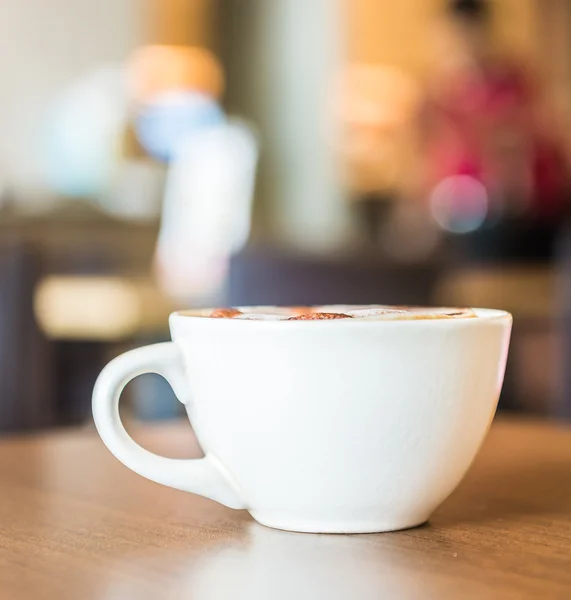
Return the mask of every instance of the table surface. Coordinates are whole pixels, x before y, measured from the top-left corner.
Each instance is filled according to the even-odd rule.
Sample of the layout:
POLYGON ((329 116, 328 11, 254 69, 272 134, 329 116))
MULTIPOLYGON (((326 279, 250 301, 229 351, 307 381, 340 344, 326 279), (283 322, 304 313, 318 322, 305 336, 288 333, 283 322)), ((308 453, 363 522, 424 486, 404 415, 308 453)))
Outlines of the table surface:
MULTIPOLYGON (((571 598, 571 428, 532 421, 499 420, 495 423, 473 468, 455 493, 436 512, 428 525, 403 532, 354 536, 298 534, 271 530, 254 523, 245 511, 233 511, 208 500, 148 482, 126 469, 109 454, 91 429, 0 440, 0 596, 1 600, 46 599, 109 599, 184 598, 190 600, 372 599, 571 598)), ((200 454, 188 426, 177 424, 136 430, 135 437, 149 448, 174 457, 200 454)))

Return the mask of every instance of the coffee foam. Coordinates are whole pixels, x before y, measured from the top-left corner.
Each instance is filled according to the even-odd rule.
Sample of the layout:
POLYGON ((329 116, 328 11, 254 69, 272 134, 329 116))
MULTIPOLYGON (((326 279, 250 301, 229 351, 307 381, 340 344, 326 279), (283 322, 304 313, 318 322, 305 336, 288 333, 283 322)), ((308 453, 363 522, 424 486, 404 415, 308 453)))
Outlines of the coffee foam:
POLYGON ((245 313, 235 317, 233 317, 237 320, 258 320, 267 321, 286 320, 289 318, 287 315, 266 313, 245 313))
POLYGON ((270 306, 250 307, 240 307, 229 309, 212 309, 201 312, 199 316, 218 318, 229 318, 236 320, 280 321, 295 320, 342 320, 346 319, 363 320, 420 320, 472 318, 477 317, 473 310, 464 308, 454 308, 440 307, 436 308, 371 305, 323 305, 310 307, 274 307, 270 306))

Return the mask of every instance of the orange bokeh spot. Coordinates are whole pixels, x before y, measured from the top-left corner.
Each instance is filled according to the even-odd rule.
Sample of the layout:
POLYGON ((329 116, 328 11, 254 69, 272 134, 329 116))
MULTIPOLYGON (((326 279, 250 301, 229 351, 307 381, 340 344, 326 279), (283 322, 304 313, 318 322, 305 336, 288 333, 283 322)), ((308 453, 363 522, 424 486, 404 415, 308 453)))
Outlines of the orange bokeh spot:
POLYGON ((129 94, 135 102, 148 103, 159 94, 171 91, 190 90, 204 93, 214 98, 218 98, 222 94, 224 86, 224 78, 222 66, 217 58, 205 48, 197 47, 166 45, 151 45, 139 48, 132 54, 127 63, 127 77, 129 94))
POLYGON ((395 67, 375 64, 354 63, 347 65, 342 72, 338 81, 336 101, 337 113, 343 123, 371 127, 387 127, 400 126, 411 119, 417 109, 420 96, 420 90, 414 79, 405 72, 395 67))

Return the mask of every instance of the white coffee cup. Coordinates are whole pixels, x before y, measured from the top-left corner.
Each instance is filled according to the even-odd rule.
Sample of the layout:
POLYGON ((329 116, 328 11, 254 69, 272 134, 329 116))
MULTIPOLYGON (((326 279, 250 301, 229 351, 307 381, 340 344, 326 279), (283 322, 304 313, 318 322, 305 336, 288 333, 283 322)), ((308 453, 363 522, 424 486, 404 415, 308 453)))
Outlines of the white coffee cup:
POLYGON ((476 309, 477 318, 397 320, 266 321, 206 318, 178 312, 169 317, 173 341, 132 350, 111 361, 100 374, 94 390, 93 408, 96 427, 111 452, 130 469, 158 483, 211 498, 232 508, 247 509, 258 522, 272 527, 303 532, 382 532, 412 527, 424 523, 462 479, 479 449, 495 413, 507 357, 512 317, 502 310, 476 309), (185 407, 206 457, 186 460, 165 458, 145 450, 129 437, 119 418, 118 403, 122 388, 134 377, 150 371, 164 375, 185 407))

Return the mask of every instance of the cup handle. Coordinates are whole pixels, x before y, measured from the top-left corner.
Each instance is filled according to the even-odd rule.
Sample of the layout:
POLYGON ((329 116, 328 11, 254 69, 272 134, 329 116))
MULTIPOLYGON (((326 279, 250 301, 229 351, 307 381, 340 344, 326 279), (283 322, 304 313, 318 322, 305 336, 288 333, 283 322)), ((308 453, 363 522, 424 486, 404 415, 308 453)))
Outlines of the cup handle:
POLYGON ((214 457, 208 455, 200 459, 175 459, 159 456, 141 447, 128 434, 121 421, 118 408, 121 392, 128 382, 137 376, 146 373, 156 373, 163 376, 170 384, 179 400, 186 405, 189 400, 188 385, 185 379, 185 370, 182 356, 179 350, 173 342, 165 342, 131 350, 115 358, 103 369, 96 382, 93 395, 93 414, 97 429, 104 443, 117 459, 133 471, 146 478, 155 482, 181 490, 201 495, 236 509, 247 508, 226 477, 223 468, 214 457))

